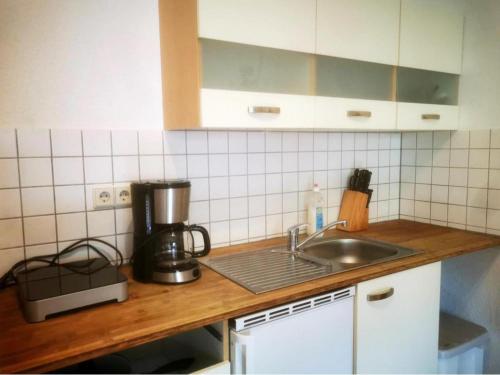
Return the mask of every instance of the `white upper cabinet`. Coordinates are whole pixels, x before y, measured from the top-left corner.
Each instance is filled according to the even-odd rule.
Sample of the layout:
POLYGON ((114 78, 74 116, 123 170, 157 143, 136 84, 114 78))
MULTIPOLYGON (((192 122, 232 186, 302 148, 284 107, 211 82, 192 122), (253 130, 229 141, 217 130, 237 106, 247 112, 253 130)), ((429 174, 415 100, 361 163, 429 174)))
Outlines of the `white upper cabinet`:
POLYGON ((400 0, 317 0, 317 54, 374 62, 392 65, 397 65, 398 59, 400 0))
POLYGON ((316 0, 198 0, 198 22, 199 36, 203 38, 215 39, 238 43, 255 45, 311 53, 315 52, 316 0))
POLYGON ((401 0, 400 50, 399 65, 408 67, 459 74, 461 73, 463 29, 463 2, 459 0, 401 0))

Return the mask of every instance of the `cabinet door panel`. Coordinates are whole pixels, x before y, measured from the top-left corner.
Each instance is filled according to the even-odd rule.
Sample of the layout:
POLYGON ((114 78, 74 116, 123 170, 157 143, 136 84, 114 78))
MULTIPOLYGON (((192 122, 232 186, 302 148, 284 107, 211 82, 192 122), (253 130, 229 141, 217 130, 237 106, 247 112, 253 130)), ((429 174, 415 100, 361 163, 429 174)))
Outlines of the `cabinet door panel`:
POLYGON ((400 52, 399 65, 403 66, 460 74, 461 70, 463 30, 463 2, 459 0, 402 0, 401 7, 400 52))
POLYGON ((439 318, 440 284, 441 262, 431 264, 375 279, 358 284, 356 298, 357 303, 356 326, 356 373, 437 373, 439 318), (368 296, 376 294, 389 288, 394 288, 394 294, 388 298, 376 301, 368 301, 368 296))
POLYGON ((310 96, 278 94, 225 90, 202 89, 201 96, 202 127, 211 128, 312 128, 314 123, 314 98, 310 96))
POLYGON ((325 55, 396 65, 398 58, 398 41, 400 0, 318 0, 317 23, 317 46, 316 53, 325 55))
POLYGON ((398 129, 415 130, 451 130, 458 129, 458 106, 428 104, 410 103, 397 103, 397 107, 398 129))
POLYGON ((315 45, 316 1, 310 0, 198 0, 198 19, 199 37, 215 39, 247 44, 314 53, 315 45))
POLYGON ((396 129, 396 106, 395 102, 385 101, 325 97, 318 97, 315 97, 315 128, 343 129, 365 129, 369 130, 388 129, 396 129))

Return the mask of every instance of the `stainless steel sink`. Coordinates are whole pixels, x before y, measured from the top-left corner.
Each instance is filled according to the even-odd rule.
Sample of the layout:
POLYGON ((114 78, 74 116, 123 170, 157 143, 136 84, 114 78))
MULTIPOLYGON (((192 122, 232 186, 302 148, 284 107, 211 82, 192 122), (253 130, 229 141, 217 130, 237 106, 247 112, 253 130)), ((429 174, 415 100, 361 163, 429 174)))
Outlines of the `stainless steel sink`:
POLYGON ((231 255, 202 258, 200 261, 207 266, 253 292, 257 294, 331 275, 357 268, 365 267, 375 264, 389 261, 417 254, 417 251, 377 241, 353 238, 347 235, 342 235, 313 241, 293 255, 285 248, 271 249, 243 252, 231 255))
POLYGON ((307 259, 322 264, 329 264, 349 269, 397 259, 418 253, 414 250, 376 241, 345 237, 346 238, 337 238, 329 238, 322 240, 316 241, 302 249, 302 255, 307 259))

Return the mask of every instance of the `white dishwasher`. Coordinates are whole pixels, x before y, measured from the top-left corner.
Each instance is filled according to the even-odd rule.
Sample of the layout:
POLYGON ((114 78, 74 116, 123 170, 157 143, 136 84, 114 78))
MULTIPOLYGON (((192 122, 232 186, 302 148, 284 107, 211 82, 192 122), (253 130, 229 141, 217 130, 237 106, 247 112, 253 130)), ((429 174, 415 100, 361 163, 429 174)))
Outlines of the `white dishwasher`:
POLYGON ((350 287, 238 318, 231 321, 231 370, 232 374, 273 373, 352 373, 353 365, 353 298, 356 288, 350 287))

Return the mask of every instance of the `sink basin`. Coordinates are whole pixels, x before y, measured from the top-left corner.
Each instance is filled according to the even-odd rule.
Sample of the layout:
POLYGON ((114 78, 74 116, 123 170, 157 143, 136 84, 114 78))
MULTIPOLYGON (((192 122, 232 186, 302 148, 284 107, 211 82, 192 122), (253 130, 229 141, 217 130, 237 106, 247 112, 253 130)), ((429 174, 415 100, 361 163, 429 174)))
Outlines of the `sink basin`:
POLYGON ((339 238, 337 237, 316 241, 302 249, 302 256, 307 259, 322 264, 329 264, 339 266, 344 269, 364 266, 387 261, 397 259, 415 254, 417 251, 389 244, 371 240, 366 240, 354 238, 339 238))

